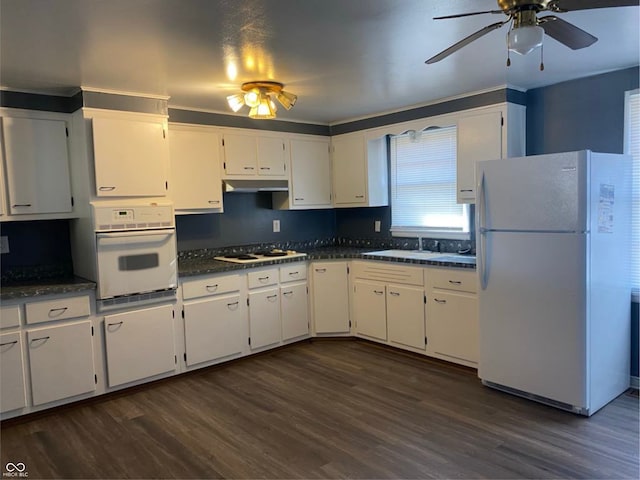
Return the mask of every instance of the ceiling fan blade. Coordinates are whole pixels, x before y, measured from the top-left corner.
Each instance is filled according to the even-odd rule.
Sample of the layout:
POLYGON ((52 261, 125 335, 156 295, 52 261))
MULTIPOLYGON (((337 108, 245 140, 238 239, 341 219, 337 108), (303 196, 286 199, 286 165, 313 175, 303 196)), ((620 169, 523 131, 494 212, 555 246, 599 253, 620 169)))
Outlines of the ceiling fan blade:
POLYGON ((434 20, 441 19, 446 19, 463 17, 477 15, 486 14, 490 13, 491 14, 501 14, 505 13, 501 10, 491 10, 489 11, 484 11, 467 13, 451 15, 435 17, 433 17, 434 20))
POLYGON ((585 48, 597 42, 598 38, 579 28, 574 25, 559 18, 553 15, 538 18, 540 26, 544 29, 545 33, 559 42, 574 50, 585 48))
POLYGON ((463 39, 444 50, 436 55, 425 61, 426 64, 433 64, 445 58, 465 46, 488 33, 500 27, 509 21, 509 19, 489 25, 463 39))
POLYGON ((637 0, 556 0, 551 3, 549 10, 556 11, 569 11, 602 8, 620 7, 629 6, 638 6, 640 2, 637 0))

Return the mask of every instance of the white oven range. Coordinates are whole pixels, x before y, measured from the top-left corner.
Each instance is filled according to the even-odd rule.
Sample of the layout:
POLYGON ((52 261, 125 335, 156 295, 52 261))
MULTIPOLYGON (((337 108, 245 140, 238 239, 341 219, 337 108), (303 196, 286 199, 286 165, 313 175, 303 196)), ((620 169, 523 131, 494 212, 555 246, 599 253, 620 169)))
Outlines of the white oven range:
POLYGON ((172 203, 127 204, 117 205, 96 203, 91 204, 93 225, 95 233, 95 248, 98 309, 101 311, 160 302, 175 298, 177 286, 177 259, 175 225, 172 203))

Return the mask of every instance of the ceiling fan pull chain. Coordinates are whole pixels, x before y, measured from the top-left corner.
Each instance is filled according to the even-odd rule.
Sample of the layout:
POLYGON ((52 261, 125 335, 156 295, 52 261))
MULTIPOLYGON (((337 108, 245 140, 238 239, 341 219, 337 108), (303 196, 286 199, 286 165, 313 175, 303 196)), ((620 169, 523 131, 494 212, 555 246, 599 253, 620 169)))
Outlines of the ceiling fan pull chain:
POLYGON ((543 54, 543 45, 541 45, 540 48, 541 56, 540 71, 544 71, 543 54))
POLYGON ((509 37, 511 33, 511 24, 509 27, 509 31, 508 29, 506 38, 507 54, 507 59, 506 66, 509 67, 511 66, 510 54, 509 43, 509 37))

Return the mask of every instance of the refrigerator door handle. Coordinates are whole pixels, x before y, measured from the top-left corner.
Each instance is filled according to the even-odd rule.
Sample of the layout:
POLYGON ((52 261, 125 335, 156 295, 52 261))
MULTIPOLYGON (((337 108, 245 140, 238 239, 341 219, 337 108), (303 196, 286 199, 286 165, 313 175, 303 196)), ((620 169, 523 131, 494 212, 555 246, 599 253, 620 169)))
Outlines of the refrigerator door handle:
POLYGON ((487 240, 486 236, 488 231, 485 227, 486 208, 485 189, 484 172, 482 172, 477 186, 478 198, 477 196, 478 214, 477 233, 480 253, 477 257, 477 267, 480 278, 480 285, 482 290, 486 289, 487 284, 486 265, 486 248, 487 240))

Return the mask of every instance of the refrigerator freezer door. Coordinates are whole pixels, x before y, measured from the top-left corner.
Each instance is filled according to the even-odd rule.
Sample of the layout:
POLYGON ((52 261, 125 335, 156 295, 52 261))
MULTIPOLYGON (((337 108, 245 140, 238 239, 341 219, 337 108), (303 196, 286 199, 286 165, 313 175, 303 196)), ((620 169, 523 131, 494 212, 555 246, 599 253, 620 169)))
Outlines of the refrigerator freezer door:
POLYGON ((477 190, 478 228, 494 230, 586 232, 587 217, 586 202, 587 189, 587 151, 573 152, 477 162, 476 178, 478 182, 477 190))
POLYGON ((586 318, 586 271, 585 259, 587 235, 571 234, 487 232, 485 236, 485 262, 479 272, 485 278, 486 286, 479 291, 480 358, 478 374, 481 379, 574 406, 587 407, 586 318))

